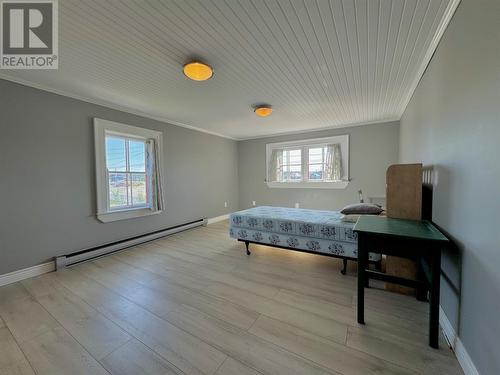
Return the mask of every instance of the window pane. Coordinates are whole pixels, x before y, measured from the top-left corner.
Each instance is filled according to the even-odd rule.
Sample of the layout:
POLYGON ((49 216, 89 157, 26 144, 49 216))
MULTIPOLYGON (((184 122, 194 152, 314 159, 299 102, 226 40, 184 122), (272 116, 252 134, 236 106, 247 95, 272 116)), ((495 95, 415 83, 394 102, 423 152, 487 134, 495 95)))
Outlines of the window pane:
POLYGON ((106 138, 106 165, 109 171, 126 171, 125 143, 124 139, 108 136, 106 138))
POLYGON ((323 178, 323 164, 316 164, 312 165, 309 165, 309 180, 322 180, 323 178))
POLYGON ((129 140, 129 170, 132 172, 145 172, 145 141, 129 140))
POLYGON ((289 164, 289 153, 288 151, 284 151, 283 154, 283 162, 282 160, 283 165, 285 165, 289 164))
POLYGON ((293 181, 300 181, 301 179, 301 166, 288 166, 287 174, 285 175, 285 179, 293 181))
POLYGON ((127 191, 127 173, 109 173, 109 204, 111 208, 122 206, 126 206, 128 204, 127 191))
POLYGON ((319 148, 310 148, 309 151, 309 163, 322 163, 323 161, 323 148, 321 147, 319 148))
POLYGON ((146 179, 145 174, 132 173, 131 176, 132 205, 142 205, 147 203, 146 179))
POLYGON ((290 179, 290 166, 288 165, 284 165, 283 168, 283 181, 289 181, 290 179))
POLYGON ((297 150, 289 150, 289 164, 296 164, 300 165, 301 163, 301 150, 299 149, 297 150))
POLYGON ((285 178, 284 177, 285 166, 280 165, 278 168, 278 181, 284 181, 285 178))

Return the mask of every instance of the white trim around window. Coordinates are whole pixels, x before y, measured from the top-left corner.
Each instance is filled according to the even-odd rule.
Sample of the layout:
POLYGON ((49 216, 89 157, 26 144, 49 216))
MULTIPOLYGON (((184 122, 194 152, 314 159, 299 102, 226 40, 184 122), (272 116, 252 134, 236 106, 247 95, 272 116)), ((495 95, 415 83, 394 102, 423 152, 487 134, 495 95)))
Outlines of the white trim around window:
POLYGON ((162 212, 162 204, 159 206, 151 203, 153 198, 152 191, 159 191, 161 195, 161 186, 157 189, 151 184, 156 183, 161 184, 161 176, 154 178, 149 174, 153 173, 145 164, 145 169, 144 173, 131 172, 127 170, 122 174, 148 174, 145 184, 147 184, 146 191, 147 198, 144 203, 122 207, 118 206, 113 207, 110 203, 109 183, 109 172, 106 157, 106 136, 121 138, 131 141, 148 142, 152 142, 157 149, 154 155, 154 162, 158 167, 162 165, 161 157, 162 153, 162 132, 132 126, 97 118, 94 118, 95 163, 96 171, 97 213, 97 219, 103 222, 109 222, 157 214, 162 212))
MULTIPOLYGON (((349 182, 349 135, 341 135, 328 137, 266 144, 266 183, 269 188, 306 188, 329 189, 343 189, 347 187, 349 182), (317 180, 309 179, 309 172, 310 166, 315 163, 309 163, 309 149, 324 147, 330 145, 339 145, 341 152, 341 168, 342 170, 341 177, 335 180, 317 180), (288 175, 284 182, 285 177, 280 181, 272 178, 269 174, 274 174, 274 170, 270 166, 272 158, 275 165, 275 155, 272 150, 277 150, 284 151, 301 149, 301 161, 300 180, 297 176, 297 181, 292 181, 288 175)), ((321 175, 324 176, 324 169, 321 175)))

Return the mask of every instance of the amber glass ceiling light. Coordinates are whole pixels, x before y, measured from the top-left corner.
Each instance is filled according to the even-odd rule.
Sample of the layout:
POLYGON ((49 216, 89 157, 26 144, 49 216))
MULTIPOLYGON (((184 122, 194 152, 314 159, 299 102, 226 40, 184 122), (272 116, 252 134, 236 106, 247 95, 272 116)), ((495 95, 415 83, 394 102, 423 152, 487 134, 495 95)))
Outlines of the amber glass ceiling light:
POLYGON ((213 69, 209 66, 203 63, 194 61, 183 66, 183 71, 186 76, 192 80, 197 81, 203 81, 207 80, 211 78, 213 74, 213 69))
POLYGON ((269 116, 272 112, 273 111, 271 107, 269 106, 259 106, 254 109, 254 111, 258 117, 265 117, 269 116))

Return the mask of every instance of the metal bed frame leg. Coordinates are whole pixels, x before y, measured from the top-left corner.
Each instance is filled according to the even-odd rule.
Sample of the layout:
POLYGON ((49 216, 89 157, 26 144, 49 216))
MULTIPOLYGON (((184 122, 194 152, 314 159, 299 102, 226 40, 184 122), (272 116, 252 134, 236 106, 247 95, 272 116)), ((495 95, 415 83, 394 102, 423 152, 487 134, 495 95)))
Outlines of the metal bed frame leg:
POLYGON ((249 255, 252 253, 249 251, 249 241, 245 241, 246 249, 246 254, 249 255))
POLYGON ((347 265, 347 259, 345 258, 341 259, 343 260, 343 269, 341 270, 341 274, 346 275, 347 265))

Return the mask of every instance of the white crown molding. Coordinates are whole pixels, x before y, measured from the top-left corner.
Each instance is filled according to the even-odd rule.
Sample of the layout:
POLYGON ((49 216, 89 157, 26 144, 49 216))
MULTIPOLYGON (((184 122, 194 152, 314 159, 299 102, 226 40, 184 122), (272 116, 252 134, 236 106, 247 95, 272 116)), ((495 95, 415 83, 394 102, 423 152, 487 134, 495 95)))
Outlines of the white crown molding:
POLYGON ((282 136, 291 135, 296 135, 305 134, 313 132, 325 131, 332 130, 339 130, 347 128, 354 127, 369 125, 387 123, 392 122, 396 122, 400 120, 400 118, 390 118, 386 119, 367 122, 355 123, 345 124, 337 126, 333 126, 321 127, 303 130, 284 132, 277 133, 250 137, 238 138, 235 140, 240 141, 253 140, 258 139, 278 137, 282 136))
POLYGON ((480 375, 477 369, 467 351, 456 332, 441 306, 440 305, 439 314, 439 323, 448 342, 453 350, 458 361, 463 370, 465 375, 480 375))
POLYGON ((54 271, 55 269, 55 264, 53 260, 49 262, 45 263, 15 271, 6 274, 0 275, 0 286, 1 286, 17 282, 29 278, 41 275, 42 274, 54 271))
POLYGON ((411 99, 431 60, 445 31, 451 20, 461 0, 452 0, 448 5, 447 9, 445 10, 444 15, 428 48, 421 64, 417 72, 415 79, 411 85, 408 95, 403 102, 402 110, 399 114, 399 120, 402 117, 411 99))
POLYGON ((45 85, 14 77, 9 76, 3 73, 0 73, 0 79, 12 82, 44 91, 70 98, 93 104, 105 107, 111 109, 143 117, 192 130, 208 134, 215 136, 237 141, 238 139, 219 133, 207 130, 191 125, 168 119, 168 118, 160 116, 156 116, 128 107, 108 102, 104 100, 91 98, 71 93, 61 90, 52 88, 45 85))
POLYGON ((208 219, 207 222, 208 225, 218 222, 226 220, 230 219, 229 218, 229 214, 225 214, 223 215, 211 218, 208 219))

